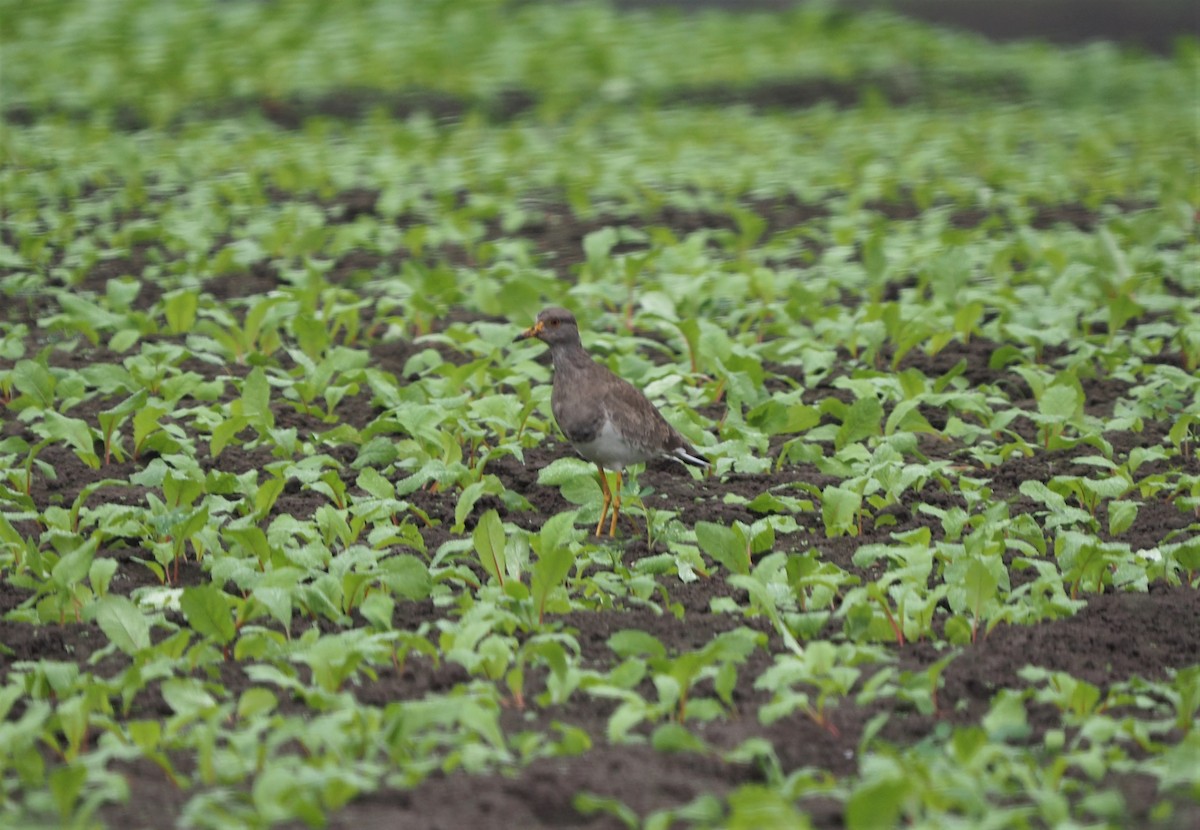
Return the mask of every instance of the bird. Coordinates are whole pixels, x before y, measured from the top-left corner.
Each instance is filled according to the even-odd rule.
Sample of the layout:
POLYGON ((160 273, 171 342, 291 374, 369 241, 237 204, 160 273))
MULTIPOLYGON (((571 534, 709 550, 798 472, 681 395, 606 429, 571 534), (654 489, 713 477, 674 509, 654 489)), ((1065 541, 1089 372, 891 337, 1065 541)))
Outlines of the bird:
POLYGON ((534 324, 520 333, 513 342, 535 338, 548 344, 553 365, 551 408, 558 426, 579 455, 596 465, 603 498, 602 510, 594 535, 601 536, 610 505, 613 509, 607 535, 614 536, 621 505, 622 472, 626 466, 645 462, 656 457, 668 457, 689 465, 707 469, 712 463, 679 433, 640 390, 593 359, 583 347, 576 318, 565 308, 549 307, 539 313, 534 324), (605 469, 617 472, 616 490, 610 489, 605 469))

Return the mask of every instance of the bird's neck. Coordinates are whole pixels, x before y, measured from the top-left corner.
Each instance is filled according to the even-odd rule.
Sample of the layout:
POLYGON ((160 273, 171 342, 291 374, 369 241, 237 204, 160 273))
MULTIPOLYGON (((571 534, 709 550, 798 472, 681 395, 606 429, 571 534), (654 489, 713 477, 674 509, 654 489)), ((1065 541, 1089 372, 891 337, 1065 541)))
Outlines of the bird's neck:
POLYGON ((572 343, 565 343, 552 349, 551 356, 554 368, 556 373, 571 368, 576 370, 593 365, 594 361, 578 340, 572 343))

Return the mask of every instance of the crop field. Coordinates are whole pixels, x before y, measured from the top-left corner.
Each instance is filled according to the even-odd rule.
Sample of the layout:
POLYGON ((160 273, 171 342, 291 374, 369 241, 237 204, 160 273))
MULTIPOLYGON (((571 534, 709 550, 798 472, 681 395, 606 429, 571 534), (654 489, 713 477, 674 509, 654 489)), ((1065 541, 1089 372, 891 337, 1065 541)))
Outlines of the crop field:
POLYGON ((1106 44, 998 43, 873 11, 850 13, 825 3, 771 11, 612 7, 599 3, 138 0, 0 3, 0 828, 887 828, 1192 828, 1200 826, 1200 145, 1197 117, 1200 42, 1183 36, 1162 55, 1106 44), (554 424, 546 346, 513 339, 551 304, 573 310, 591 356, 638 386, 714 465, 707 472, 662 460, 629 471, 617 535, 596 537, 601 485, 554 424))

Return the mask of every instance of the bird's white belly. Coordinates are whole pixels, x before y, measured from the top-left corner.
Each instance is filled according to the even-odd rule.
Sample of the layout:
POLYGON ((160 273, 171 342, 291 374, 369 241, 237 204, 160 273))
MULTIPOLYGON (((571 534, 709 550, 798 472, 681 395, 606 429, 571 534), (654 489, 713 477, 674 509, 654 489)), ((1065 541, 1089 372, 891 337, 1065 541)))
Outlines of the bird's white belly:
POLYGON ((628 465, 645 461, 649 458, 643 450, 625 439, 614 427, 611 421, 606 419, 602 428, 595 439, 586 443, 575 444, 576 450, 585 458, 607 469, 620 470, 628 465))

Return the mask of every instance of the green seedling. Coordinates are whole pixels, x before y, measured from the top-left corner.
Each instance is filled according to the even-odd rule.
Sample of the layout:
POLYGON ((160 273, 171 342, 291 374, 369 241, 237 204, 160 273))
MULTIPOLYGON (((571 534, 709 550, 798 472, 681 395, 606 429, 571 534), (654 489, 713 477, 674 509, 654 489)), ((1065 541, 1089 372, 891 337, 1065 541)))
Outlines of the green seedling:
MULTIPOLYGON (((702 679, 711 678, 718 700, 727 707, 732 706, 731 692, 737 680, 737 668, 763 641, 764 635, 743 627, 719 634, 702 649, 670 657, 659 641, 644 632, 632 630, 618 632, 609 638, 609 647, 626 662, 624 667, 637 669, 636 679, 648 673, 659 695, 656 703, 647 702, 637 695, 625 694, 626 699, 609 722, 609 737, 619 740, 638 722, 670 716, 682 724, 690 715, 708 721, 719 714, 720 706, 716 701, 692 699, 691 690, 702 679)), ((613 685, 619 688, 627 687, 628 683, 614 678, 613 685)))
POLYGON ((26 560, 31 570, 42 572, 31 574, 37 578, 34 596, 26 604, 36 603, 38 617, 43 620, 57 619, 60 625, 65 624, 69 612, 77 623, 81 620, 85 608, 91 604, 95 596, 94 588, 88 580, 99 544, 99 536, 93 535, 86 539, 64 533, 54 537, 55 552, 41 552, 36 561, 26 560))
POLYGON ((192 330, 197 320, 197 311, 199 307, 199 293, 193 290, 180 290, 166 295, 163 299, 163 305, 167 331, 174 335, 184 335, 192 330))
MULTIPOLYGON (((562 587, 575 563, 575 555, 569 547, 558 539, 553 538, 560 532, 552 528, 553 518, 543 529, 539 537, 536 547, 538 558, 533 567, 531 581, 531 597, 537 613, 537 621, 539 626, 543 624, 548 601, 552 593, 562 587)), ((572 518, 569 514, 558 514, 565 517, 564 523, 572 518)))
POLYGON ((21 411, 30 407, 46 411, 54 410, 58 380, 47 367, 43 357, 37 361, 26 359, 19 360, 5 376, 5 403, 7 408, 13 411, 21 411), (17 397, 13 397, 13 389, 17 392, 17 397))
POLYGON ((1114 570, 1129 554, 1127 546, 1102 542, 1092 536, 1068 530, 1057 537, 1054 546, 1054 555, 1059 564, 1063 579, 1071 586, 1070 599, 1077 599, 1081 588, 1088 588, 1100 593, 1106 583, 1112 584, 1114 570))
POLYGON ((1001 603, 1001 588, 1007 588, 1008 577, 1002 561, 996 556, 965 555, 946 566, 945 578, 948 589, 946 597, 952 611, 958 616, 947 622, 947 633, 953 642, 956 638, 949 629, 964 617, 969 620, 969 639, 973 644, 978 636, 980 623, 996 614, 1001 603))
POLYGON ((124 461, 124 454, 121 450, 118 438, 117 432, 130 415, 140 411, 147 404, 148 396, 147 390, 140 390, 116 406, 98 413, 97 417, 104 443, 104 464, 108 465, 112 460, 115 452, 118 461, 124 461))
POLYGON ((475 551, 486 573, 503 589, 505 576, 505 534, 497 511, 489 510, 480 518, 472 535, 475 551))
POLYGON ((240 324, 234 315, 219 307, 201 309, 201 317, 191 329, 193 333, 188 341, 201 346, 208 346, 239 364, 246 363, 251 356, 269 356, 279 349, 282 343, 280 330, 289 312, 283 296, 255 298, 240 324))
POLYGON ((1041 376, 1032 370, 1023 371, 1017 368, 1033 389, 1038 408, 1036 413, 1027 414, 1038 426, 1043 449, 1047 450, 1069 448, 1073 443, 1064 438, 1068 426, 1080 426, 1083 413, 1084 394, 1077 379, 1069 375, 1061 376, 1047 385, 1041 376))
POLYGON ((802 654, 777 655, 773 665, 760 675, 755 682, 755 688, 769 692, 773 699, 759 710, 759 720, 768 726, 798 710, 815 723, 836 737, 841 733, 829 718, 826 709, 831 701, 848 695, 862 672, 853 665, 860 659, 856 647, 848 645, 837 646, 827 641, 814 641, 807 644, 802 654), (797 690, 796 686, 805 686, 806 690, 797 690))

